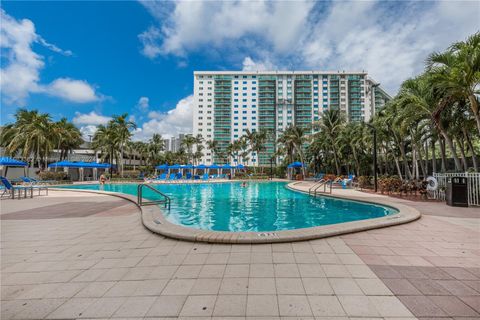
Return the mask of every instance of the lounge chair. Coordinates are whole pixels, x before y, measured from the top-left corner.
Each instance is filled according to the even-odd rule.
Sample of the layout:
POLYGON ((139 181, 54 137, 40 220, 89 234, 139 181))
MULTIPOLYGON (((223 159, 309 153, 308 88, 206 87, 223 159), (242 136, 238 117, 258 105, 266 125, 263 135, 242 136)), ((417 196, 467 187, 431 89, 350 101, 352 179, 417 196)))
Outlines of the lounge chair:
POLYGON ((38 190, 40 196, 42 190, 44 190, 46 191, 46 195, 48 195, 48 187, 45 183, 43 184, 42 185, 42 181, 39 181, 33 178, 25 177, 26 176, 21 176, 20 179, 29 186, 33 188, 34 189, 38 190))
POLYGON ((18 199, 22 198, 21 197, 21 192, 23 191, 25 195, 25 199, 27 196, 27 192, 30 191, 30 197, 33 198, 33 187, 31 186, 24 186, 12 185, 8 179, 2 176, 0 176, 0 180, 4 187, 4 191, 0 196, 5 196, 3 195, 10 194, 11 199, 14 199, 15 195, 15 191, 18 191, 18 199))
POLYGON ((188 172, 186 174, 186 179, 188 180, 192 179, 192 173, 188 172))
POLYGON ((167 174, 163 173, 161 175, 157 176, 157 180, 165 180, 167 176, 167 174))
POLYGON ((168 181, 174 181, 175 179, 176 174, 175 173, 171 173, 168 178, 168 181))
POLYGON ((206 180, 205 181, 209 180, 209 175, 206 173, 205 173, 202 178, 202 180, 206 180))

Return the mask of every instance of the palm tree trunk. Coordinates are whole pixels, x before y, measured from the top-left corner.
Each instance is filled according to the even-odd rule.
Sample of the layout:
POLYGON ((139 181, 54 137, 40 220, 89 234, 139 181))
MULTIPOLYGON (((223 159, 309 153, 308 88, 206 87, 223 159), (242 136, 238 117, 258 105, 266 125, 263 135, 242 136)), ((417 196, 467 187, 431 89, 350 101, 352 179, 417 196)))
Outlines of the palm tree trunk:
POLYGON ((399 145, 400 150, 403 162, 404 165, 406 178, 410 180, 412 179, 412 173, 410 170, 407 159, 405 151, 405 147, 404 142, 401 142, 399 145))
POLYGON ((404 181, 403 180, 403 177, 401 169, 400 164, 397 158, 395 156, 394 161, 396 166, 397 172, 399 176, 400 180, 404 181))
POLYGON ((432 174, 436 172, 437 171, 436 164, 436 152, 435 144, 436 144, 435 140, 432 139, 432 144, 431 142, 432 150, 432 174))
POLYGON ((420 166, 423 176, 424 180, 427 176, 427 171, 425 167, 425 165, 422 154, 422 147, 417 145, 416 145, 418 153, 418 161, 420 162, 420 166))
POLYGON ((465 149, 462 140, 461 142, 459 138, 456 138, 457 143, 459 147, 461 156, 464 169, 464 171, 467 171, 468 169, 468 164, 465 153, 465 149))
POLYGON ((441 163, 441 171, 442 173, 446 172, 446 152, 445 141, 443 137, 444 136, 442 136, 439 141, 440 145, 441 163))
POLYGON ((473 115, 474 115, 476 122, 477 128, 480 135, 480 117, 478 104, 476 96, 472 94, 473 95, 469 95, 469 99, 473 115))
POLYGON ((449 148, 451 152, 454 159, 455 165, 457 171, 461 171, 461 164, 459 159, 456 153, 452 139, 451 139, 443 128, 441 128, 441 133, 445 140, 445 141, 449 148))
POLYGON ((462 129, 467 145, 471 152, 472 156, 472 160, 475 172, 477 172, 479 171, 477 159, 475 152, 470 136, 465 127, 462 127, 462 129))

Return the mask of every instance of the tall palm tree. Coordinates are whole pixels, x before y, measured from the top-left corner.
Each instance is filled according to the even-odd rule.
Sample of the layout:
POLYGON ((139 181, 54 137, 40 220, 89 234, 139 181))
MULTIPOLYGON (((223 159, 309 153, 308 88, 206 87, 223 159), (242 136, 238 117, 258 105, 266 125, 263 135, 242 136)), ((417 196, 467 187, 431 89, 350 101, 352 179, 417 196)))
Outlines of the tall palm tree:
POLYGON ((207 148, 211 151, 212 157, 212 159, 215 159, 216 156, 219 156, 219 145, 218 141, 214 140, 210 140, 206 142, 207 148))
MULTIPOLYGON (((285 146, 287 152, 291 152, 289 156, 290 160, 293 160, 293 156, 294 152, 299 157, 302 164, 305 164, 305 160, 304 146, 307 141, 307 137, 306 137, 304 129, 300 127, 296 126, 289 126, 282 134, 279 138, 278 141, 285 146)), ((305 176, 306 170, 305 171, 305 165, 302 168, 303 175, 305 176)))
POLYGON ((479 92, 478 87, 480 83, 480 32, 477 32, 464 41, 454 43, 447 51, 440 53, 436 52, 431 54, 427 60, 427 66, 432 76, 433 85, 437 88, 445 92, 446 95, 457 98, 465 99, 469 101, 472 114, 476 122, 478 132, 480 135, 480 119, 478 97, 479 92))
POLYGON ((128 120, 128 115, 129 114, 125 113, 121 115, 114 115, 110 121, 109 124, 116 133, 115 135, 118 140, 118 144, 120 148, 120 159, 121 157, 120 168, 121 175, 123 178, 124 164, 124 151, 126 143, 131 139, 132 133, 131 131, 136 129, 136 125, 134 121, 128 120))
POLYGON ((193 148, 194 146, 197 142, 198 141, 196 137, 191 136, 193 135, 188 135, 186 136, 185 136, 181 143, 181 146, 186 149, 187 153, 188 161, 192 161, 193 164, 193 148))
POLYGON ((323 113, 320 123, 320 127, 321 131, 325 132, 326 136, 329 140, 329 141, 334 159, 337 175, 340 175, 341 171, 340 167, 338 150, 337 143, 337 139, 342 129, 345 124, 345 120, 342 114, 339 110, 328 110, 323 113))

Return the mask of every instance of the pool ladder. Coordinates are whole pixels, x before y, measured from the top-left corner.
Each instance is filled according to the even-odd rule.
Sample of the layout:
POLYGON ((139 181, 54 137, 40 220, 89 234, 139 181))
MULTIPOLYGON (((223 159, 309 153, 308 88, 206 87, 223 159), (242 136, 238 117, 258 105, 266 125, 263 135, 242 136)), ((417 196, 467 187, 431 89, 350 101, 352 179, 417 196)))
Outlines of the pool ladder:
POLYGON ((317 194, 317 192, 326 193, 332 194, 332 185, 331 181, 321 179, 321 180, 316 181, 309 189, 309 195, 313 195, 315 197, 317 194), (329 186, 329 190, 327 192, 327 185, 329 186), (323 192, 322 190, 318 190, 323 186, 323 192))
POLYGON ((140 206, 155 205, 159 205, 163 204, 164 208, 168 208, 168 210, 170 210, 171 198, 160 191, 150 185, 142 183, 137 186, 137 204, 140 206), (163 198, 159 200, 144 201, 143 196, 143 188, 145 187, 149 189, 162 196, 163 198))

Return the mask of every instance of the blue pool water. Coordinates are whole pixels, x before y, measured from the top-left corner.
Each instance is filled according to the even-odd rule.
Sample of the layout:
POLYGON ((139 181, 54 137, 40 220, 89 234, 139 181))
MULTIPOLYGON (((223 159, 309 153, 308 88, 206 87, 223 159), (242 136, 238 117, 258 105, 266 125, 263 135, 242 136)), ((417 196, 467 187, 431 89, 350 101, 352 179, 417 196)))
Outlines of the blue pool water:
MULTIPOLYGON (((240 182, 227 183, 195 184, 165 184, 151 185, 171 197, 171 211, 163 210, 168 221, 176 224, 197 229, 221 231, 269 231, 288 230, 333 224, 381 217, 397 213, 396 209, 384 206, 323 196, 314 197, 287 189, 286 183, 278 182, 249 182, 246 187, 242 187, 240 182)), ((82 185, 68 186, 64 188, 99 190, 118 192, 136 196, 137 184, 108 184, 103 186, 97 185, 82 185)), ((144 188, 144 198, 155 199, 159 196, 144 188)))

